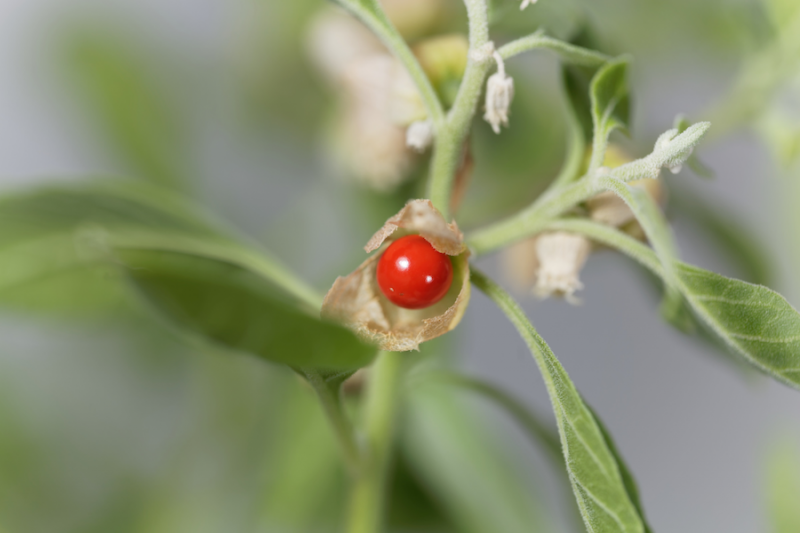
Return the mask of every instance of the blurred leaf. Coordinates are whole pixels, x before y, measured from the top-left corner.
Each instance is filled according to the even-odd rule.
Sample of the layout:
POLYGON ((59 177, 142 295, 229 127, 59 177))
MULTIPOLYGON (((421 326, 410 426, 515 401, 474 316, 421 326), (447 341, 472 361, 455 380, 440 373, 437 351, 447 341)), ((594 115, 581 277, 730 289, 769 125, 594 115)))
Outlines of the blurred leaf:
MULTIPOLYGON (((573 64, 562 64, 562 77, 568 105, 581 128, 585 141, 590 142, 593 137, 593 126, 591 92, 591 84, 600 67, 584 66, 573 64)), ((592 50, 606 51, 599 43, 591 27, 585 24, 581 29, 570 41, 573 45, 592 50)))
POLYGON ((389 477, 391 484, 388 491, 389 497, 387 516, 387 529, 391 532, 425 531, 427 533, 451 533, 455 531, 455 527, 443 508, 442 504, 424 485, 414 473, 409 461, 400 449, 389 477))
POLYGON ((276 442, 267 459, 263 474, 265 478, 263 497, 259 520, 260 531, 306 532, 341 520, 345 477, 339 450, 313 391, 299 380, 295 379, 284 388, 281 400, 283 407, 281 417, 271 430, 276 442))
POLYGON ((401 433, 404 453, 416 475, 429 487, 436 500, 441 502, 452 521, 465 533, 483 533, 490 531, 509 533, 527 533, 550 530, 542 509, 537 504, 536 496, 522 481, 512 463, 500 460, 508 455, 499 449, 498 444, 481 425, 481 420, 466 404, 459 402, 447 391, 434 382, 421 382, 408 397, 408 411, 405 428, 401 433))
POLYGON ((543 376, 555 413, 567 466, 574 493, 588 531, 645 532, 645 525, 637 506, 633 503, 615 455, 609 447, 602 430, 565 371, 548 346, 531 324, 518 304, 498 286, 473 268, 471 279, 506 315, 526 342, 543 376))
POLYGON ((123 299, 112 271, 96 252, 98 241, 106 231, 166 231, 192 235, 214 235, 213 231, 184 205, 140 184, 128 182, 69 187, 49 187, 30 192, 0 197, 0 304, 30 311, 68 314, 97 312, 120 306, 123 299))
POLYGON ((120 32, 112 33, 109 29, 87 28, 75 30, 67 36, 59 51, 63 54, 64 68, 77 96, 96 125, 107 147, 129 167, 136 177, 175 187, 185 184, 186 133, 175 101, 169 98, 161 84, 154 66, 155 58, 147 58, 140 47, 133 41, 125 39, 120 32))
POLYGON ((616 129, 621 129, 627 133, 630 108, 628 77, 629 59, 621 58, 609 62, 599 69, 592 80, 590 89, 593 130, 593 160, 601 164, 605 154, 605 148, 609 134, 616 129))
POLYGON ((127 246, 116 251, 123 269, 141 296, 168 322, 187 332, 230 349, 257 355, 267 360, 297 367, 340 369, 355 368, 368 364, 375 355, 375 349, 359 341, 351 331, 341 326, 323 321, 299 309, 292 308, 277 288, 274 280, 266 280, 258 273, 221 258, 210 258, 189 252, 127 246))
POLYGON ((800 481, 800 448, 795 440, 789 439, 774 447, 768 459, 767 468, 767 502, 769 519, 774 533, 795 533, 800 531, 800 481))
POLYGON ((692 308, 707 326, 725 341, 728 346, 766 373, 783 382, 800 389, 800 314, 779 294, 765 287, 729 278, 689 265, 677 263, 677 272, 681 282, 682 291, 692 308))
MULTIPOLYGON (((188 206, 152 189, 124 183, 113 186, 50 188, 37 193, 8 197, 0 201, 0 257, 6 259, 0 272, 0 296, 4 289, 15 289, 65 269, 101 266, 109 273, 123 272, 149 303, 173 323, 188 329, 191 333, 233 349, 249 351, 269 360, 297 366, 310 365, 323 368, 340 369, 369 363, 375 351, 361 342, 347 329, 319 320, 319 297, 289 272, 256 249, 226 237, 206 223, 188 206)), ((90 277, 81 277, 71 290, 95 289, 90 277)))

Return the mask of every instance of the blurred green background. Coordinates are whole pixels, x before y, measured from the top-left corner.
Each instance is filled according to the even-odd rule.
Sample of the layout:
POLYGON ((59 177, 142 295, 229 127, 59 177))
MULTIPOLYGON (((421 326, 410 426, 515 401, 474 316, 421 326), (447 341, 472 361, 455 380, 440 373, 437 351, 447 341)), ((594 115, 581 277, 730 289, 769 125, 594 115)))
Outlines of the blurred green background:
MULTIPOLYGON (((48 181, 148 180, 190 197, 257 240, 321 291, 363 260, 362 243, 410 197, 419 197, 427 158, 402 155, 405 182, 389 192, 370 189, 352 165, 360 150, 346 143, 347 93, 315 63, 310 28, 330 3, 313 0, 3 0, 0 4, 0 188, 12 192, 48 181)), ((332 436, 312 393, 290 371, 256 360, 186 345, 109 283, 90 293, 59 292, 37 282, 2 295, 0 361, 0 533, 337 532, 345 499, 345 477, 332 436)), ((584 32, 606 52, 634 55, 632 139, 616 139, 634 156, 644 155, 678 113, 715 123, 698 154, 716 176, 702 179, 688 170, 668 178, 670 209, 684 259, 735 277, 771 285, 796 305, 800 300, 800 66, 800 9, 796 0, 590 0, 544 0, 522 13, 512 0, 493 1, 493 37, 498 43, 542 28, 564 40, 584 32)), ((525 307, 580 388, 606 421, 639 480, 650 520, 656 531, 798 532, 792 502, 800 501, 800 395, 706 356, 715 350, 658 322, 655 293, 635 267, 608 253, 593 257, 584 274, 584 307, 524 299, 525 307)), ((411 381, 405 394, 399 453, 393 469, 391 532, 578 531, 560 475, 495 408, 440 383, 411 381)), ((509 128, 497 137, 483 121, 476 121, 472 142, 476 168, 458 218, 467 229, 512 213, 530 202, 557 173, 565 150, 565 116, 558 63, 544 52, 508 63, 518 85, 509 128)), ((539 376, 515 333, 479 295, 459 330, 416 355, 431 365, 453 365, 507 387, 545 418, 551 415, 539 376)), ((434 14, 403 27, 415 45, 434 35, 464 32, 464 13, 456 0, 443 0, 434 14)), ((496 257, 481 263, 496 273, 496 257)))

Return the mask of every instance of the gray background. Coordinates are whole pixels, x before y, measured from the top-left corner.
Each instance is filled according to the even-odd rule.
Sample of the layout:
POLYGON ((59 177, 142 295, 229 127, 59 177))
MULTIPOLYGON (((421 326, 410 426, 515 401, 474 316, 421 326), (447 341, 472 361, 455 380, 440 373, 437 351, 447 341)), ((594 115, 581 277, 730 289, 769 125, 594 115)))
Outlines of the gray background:
MULTIPOLYGON (((786 432, 797 434, 800 427, 800 393, 766 380, 749 380, 658 319, 657 301, 636 268, 623 258, 606 251, 592 256, 583 273, 582 306, 572 307, 561 301, 523 300, 525 309, 587 399, 603 417, 638 478, 652 525, 658 532, 765 532, 762 498, 764 462, 771 445, 786 432)), ((284 175, 326 176, 327 172, 319 156, 309 157, 287 132, 273 131, 274 142, 262 147, 238 143, 223 123, 197 123, 197 167, 202 169, 203 193, 225 217, 265 238, 289 262, 322 286, 329 271, 312 259, 322 253, 335 264, 350 263, 360 244, 341 236, 320 235, 304 249, 290 246, 281 236, 278 225, 315 212, 332 227, 347 228, 354 223, 337 203, 337 185, 327 178, 293 185, 284 175), (240 164, 245 153, 251 167, 240 164)), ((50 28, 58 18, 93 3, 56 0, 0 0, 0 188, 27 185, 46 179, 115 169, 87 140, 66 99, 53 89, 47 54, 50 28)), ((168 393, 156 390, 147 405, 129 406, 128 399, 141 399, 123 367, 97 365, 97 358, 70 354, 86 351, 115 352, 114 331, 78 330, 8 316, 0 322, 0 372, 12 398, 24 405, 32 424, 50 424, 54 401, 67 413, 96 406, 68 423, 117 420, 129 409, 157 409, 168 393), (93 403, 102 398, 102 410, 93 403)), ((688 173, 667 177, 732 207, 772 252, 783 275, 779 288, 797 305, 798 292, 791 292, 790 243, 778 230, 783 222, 782 199, 787 189, 768 152, 753 134, 743 133, 703 147, 703 157, 717 172, 717 180, 703 183, 688 173)), ((534 363, 511 326, 486 298, 476 292, 457 339, 466 369, 507 387, 549 418, 549 401, 534 363)), ((647 58, 638 57, 635 75, 638 111, 634 134, 651 136, 669 127, 676 112, 694 112, 724 90, 736 67, 694 57, 692 63, 648 69, 647 58)), ((236 10, 208 0, 106 2, 127 13, 156 37, 187 56, 225 55, 236 29, 236 10)), ((734 275, 737 271, 678 219, 675 226, 683 258, 701 266, 734 275)), ((172 415, 168 409, 146 427, 154 450, 169 431, 172 415)), ((219 95, 219 106, 231 105, 224 78, 215 86, 196 89, 219 95)), ((534 59, 546 77, 554 75, 553 61, 534 59)), ((494 272, 496 258, 489 257, 479 263, 494 272)), ((525 453, 530 453, 520 436, 509 430, 525 453)))

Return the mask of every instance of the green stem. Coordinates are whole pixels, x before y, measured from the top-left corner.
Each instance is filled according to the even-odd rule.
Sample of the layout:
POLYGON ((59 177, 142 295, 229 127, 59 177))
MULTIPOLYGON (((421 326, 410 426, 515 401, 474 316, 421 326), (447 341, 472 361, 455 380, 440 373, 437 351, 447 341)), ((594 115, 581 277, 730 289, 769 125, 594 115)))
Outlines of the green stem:
POLYGON ((404 354, 397 352, 384 352, 379 355, 370 377, 365 403, 364 422, 366 442, 365 454, 351 493, 347 533, 377 533, 381 530, 387 495, 388 470, 392 454, 396 415, 400 398, 400 388, 404 359, 404 354))
POLYGON ((595 51, 579 47, 545 35, 541 30, 533 34, 513 41, 501 47, 498 52, 505 60, 522 53, 536 49, 547 49, 556 52, 563 61, 580 66, 594 67, 599 66, 611 59, 611 57, 595 51))
POLYGON ((360 453, 356 442, 354 429, 344 410, 341 397, 341 380, 327 380, 320 374, 314 371, 304 370, 303 374, 314 389, 318 396, 324 411, 331 425, 342 452, 348 471, 355 476, 360 469, 360 453))
POLYGON ((583 219, 563 219, 552 221, 546 225, 546 229, 564 231, 582 234, 599 243, 609 246, 625 253, 660 277, 664 278, 664 269, 661 262, 655 252, 650 248, 632 237, 609 226, 583 219))
POLYGON ((447 221, 450 217, 450 201, 454 179, 464 143, 467 137, 488 72, 493 63, 490 57, 479 57, 489 42, 488 21, 488 14, 485 0, 464 0, 469 20, 470 56, 454 103, 443 125, 436 130, 436 139, 427 196, 447 221))
POLYGON ((483 255, 526 237, 532 236, 543 230, 549 222, 574 206, 598 193, 602 190, 596 181, 585 176, 578 181, 557 190, 551 190, 545 193, 529 207, 506 219, 479 230, 467 236, 467 244, 474 255, 483 255))

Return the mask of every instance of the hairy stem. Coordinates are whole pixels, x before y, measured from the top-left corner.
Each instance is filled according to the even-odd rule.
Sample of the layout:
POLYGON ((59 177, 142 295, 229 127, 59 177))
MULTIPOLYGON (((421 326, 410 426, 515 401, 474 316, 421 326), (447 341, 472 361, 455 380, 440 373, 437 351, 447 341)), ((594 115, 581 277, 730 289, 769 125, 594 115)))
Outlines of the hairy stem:
POLYGON ((513 41, 501 47, 498 52, 503 59, 508 59, 522 53, 536 49, 547 49, 556 52, 563 60, 576 65, 591 67, 599 66, 610 60, 610 56, 591 50, 579 47, 545 35, 541 30, 533 34, 513 41))
POLYGON ((474 255, 481 255, 493 251, 523 238, 532 236, 543 230, 549 222, 571 208, 603 190, 595 181, 584 175, 579 181, 559 189, 546 192, 529 207, 506 219, 479 230, 467 236, 467 243, 474 255))
POLYGON ((352 488, 347 533, 378 533, 381 529, 386 504, 388 473, 392 453, 396 414, 398 408, 400 386, 403 370, 404 354, 397 352, 384 352, 379 355, 372 372, 367 391, 364 416, 366 446, 360 470, 352 488))
POLYGON ((594 241, 614 248, 626 254, 656 274, 660 277, 664 277, 664 269, 656 253, 649 247, 630 236, 612 227, 584 219, 563 219, 552 221, 546 225, 546 229, 564 231, 582 234, 594 241))
POLYGON ((487 73, 493 63, 488 54, 483 54, 489 41, 487 6, 485 0, 464 0, 469 20, 470 57, 454 103, 442 127, 436 129, 436 140, 428 185, 428 197, 447 220, 452 216, 449 210, 454 178, 461 155, 464 142, 467 137, 487 73))

